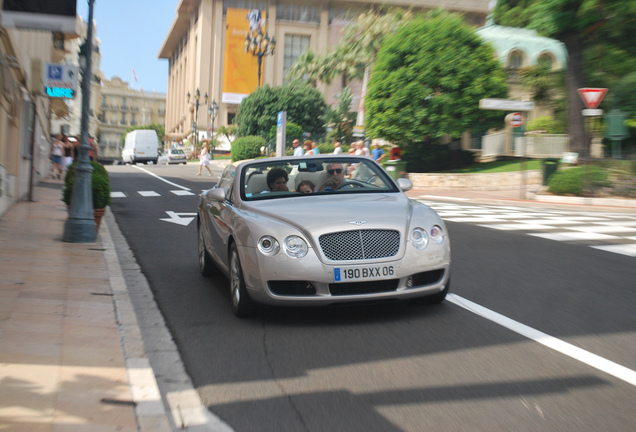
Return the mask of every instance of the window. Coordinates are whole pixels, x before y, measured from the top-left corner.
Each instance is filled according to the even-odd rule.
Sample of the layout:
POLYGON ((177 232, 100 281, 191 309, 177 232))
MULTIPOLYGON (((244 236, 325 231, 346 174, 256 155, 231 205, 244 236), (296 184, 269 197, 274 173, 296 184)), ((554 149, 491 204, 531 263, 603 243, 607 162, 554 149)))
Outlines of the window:
POLYGON ((523 62, 523 56, 518 51, 514 51, 510 56, 509 61, 509 68, 514 69, 518 69, 522 66, 523 62))
POLYGON ((277 3, 277 19, 282 20, 320 23, 320 12, 318 6, 310 6, 298 4, 285 4, 277 3))
POLYGON ((223 4, 224 8, 224 13, 226 13, 228 7, 229 8, 248 9, 252 9, 267 10, 267 1, 247 0, 224 0, 223 4))
POLYGON ((122 112, 121 119, 121 123, 119 124, 124 125, 126 124, 126 113, 124 112, 122 112))
POLYGON ((550 54, 544 53, 539 56, 538 61, 538 66, 548 68, 546 69, 552 70, 554 66, 554 60, 553 58, 550 54))
POLYGON ((295 63, 299 56, 306 52, 308 50, 310 43, 310 36, 302 35, 285 35, 284 55, 283 76, 286 77, 288 69, 295 63))

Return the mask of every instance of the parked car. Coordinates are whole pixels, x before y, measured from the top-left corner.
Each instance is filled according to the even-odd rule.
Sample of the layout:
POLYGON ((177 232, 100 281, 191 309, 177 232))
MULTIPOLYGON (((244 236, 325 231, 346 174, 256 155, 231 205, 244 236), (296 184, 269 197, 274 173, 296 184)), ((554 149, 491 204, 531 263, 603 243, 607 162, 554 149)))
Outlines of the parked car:
POLYGON ((366 157, 321 155, 306 158, 292 157, 261 159, 230 164, 224 170, 216 186, 200 195, 197 217, 199 268, 204 277, 220 272, 228 277, 234 314, 241 317, 251 315, 255 303, 292 306, 317 305, 375 300, 414 299, 426 303, 437 303, 444 300, 450 288, 450 244, 445 224, 435 211, 420 202, 410 199, 403 193, 412 188, 412 183, 404 178, 393 180, 380 165, 366 157), (300 193, 300 188, 307 192, 306 179, 314 185, 314 193, 300 193))
POLYGON ((161 153, 158 159, 158 165, 165 164, 187 164, 187 158, 183 150, 179 149, 168 149, 161 153))

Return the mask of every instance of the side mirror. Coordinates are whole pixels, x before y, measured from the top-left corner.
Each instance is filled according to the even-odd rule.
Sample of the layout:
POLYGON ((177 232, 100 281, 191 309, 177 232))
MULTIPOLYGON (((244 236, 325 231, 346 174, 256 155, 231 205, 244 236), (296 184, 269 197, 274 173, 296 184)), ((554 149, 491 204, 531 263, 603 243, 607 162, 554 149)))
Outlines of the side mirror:
POLYGON ((208 201, 214 201, 221 202, 226 200, 226 193, 224 189, 217 188, 213 188, 204 192, 204 195, 208 201))
POLYGON ((403 192, 407 192, 413 188, 413 184, 409 179, 405 178, 398 178, 397 181, 398 186, 403 192))

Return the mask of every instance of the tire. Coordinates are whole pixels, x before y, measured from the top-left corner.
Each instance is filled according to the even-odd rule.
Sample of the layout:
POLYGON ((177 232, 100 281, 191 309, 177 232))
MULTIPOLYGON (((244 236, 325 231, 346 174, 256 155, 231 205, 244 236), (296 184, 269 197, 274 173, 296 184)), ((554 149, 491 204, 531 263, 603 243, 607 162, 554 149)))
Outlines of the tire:
POLYGON ((438 304, 444 301, 449 291, 450 285, 450 276, 445 285, 445 288, 441 291, 437 293, 423 297, 421 297, 411 300, 416 304, 425 305, 429 305, 438 304))
POLYGON ((198 250, 199 264, 199 268, 202 276, 207 277, 212 276, 218 273, 217 268, 209 254, 205 248, 205 242, 203 238, 203 233, 200 228, 200 224, 197 224, 198 250))
POLYGON ((132 165, 136 165, 137 161, 134 159, 132 159, 131 162, 132 165))
POLYGON ((237 250, 236 245, 233 243, 230 248, 230 258, 229 262, 230 270, 230 290, 232 306, 232 310, 235 316, 242 318, 250 316, 253 311, 253 303, 246 289, 240 261, 237 250))

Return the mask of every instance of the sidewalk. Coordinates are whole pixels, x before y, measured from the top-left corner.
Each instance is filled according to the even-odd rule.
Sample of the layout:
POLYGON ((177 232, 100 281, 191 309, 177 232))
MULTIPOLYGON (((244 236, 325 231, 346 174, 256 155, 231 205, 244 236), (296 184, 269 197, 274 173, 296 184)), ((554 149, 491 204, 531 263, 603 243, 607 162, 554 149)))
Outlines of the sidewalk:
POLYGON ((96 243, 74 244, 61 241, 67 211, 61 199, 62 181, 47 180, 34 189, 34 202, 18 202, 0 220, 0 429, 15 431, 171 431, 153 375, 149 378, 143 360, 143 341, 126 322, 135 322, 134 309, 127 307, 126 294, 113 285, 108 261, 109 250, 102 245, 102 236, 108 232, 103 222, 96 243), (132 337, 120 337, 120 330, 126 330, 132 337))

